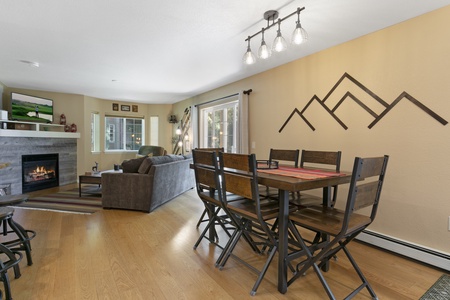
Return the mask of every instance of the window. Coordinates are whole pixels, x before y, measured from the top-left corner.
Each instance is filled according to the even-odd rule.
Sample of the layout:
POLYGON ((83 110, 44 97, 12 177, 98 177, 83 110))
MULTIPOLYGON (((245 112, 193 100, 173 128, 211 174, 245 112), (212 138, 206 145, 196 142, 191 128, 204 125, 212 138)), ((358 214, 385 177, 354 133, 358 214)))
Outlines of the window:
POLYGON ((99 113, 95 112, 91 113, 91 152, 99 152, 100 150, 100 117, 99 113))
POLYGON ((144 120, 137 118, 113 117, 105 117, 106 138, 105 145, 105 150, 113 151, 116 150, 126 151, 127 150, 138 150, 144 142, 144 120))
POLYGON ((239 101, 234 97, 227 102, 201 109, 200 110, 200 147, 215 148, 224 147, 225 152, 236 153, 239 148, 239 125, 239 101))

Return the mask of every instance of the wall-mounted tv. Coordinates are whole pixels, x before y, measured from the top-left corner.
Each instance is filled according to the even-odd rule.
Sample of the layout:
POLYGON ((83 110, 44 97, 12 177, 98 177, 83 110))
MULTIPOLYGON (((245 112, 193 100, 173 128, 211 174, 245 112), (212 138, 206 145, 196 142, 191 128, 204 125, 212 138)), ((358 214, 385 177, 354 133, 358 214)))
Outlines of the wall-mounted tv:
POLYGON ((11 119, 13 120, 34 122, 51 123, 53 122, 53 100, 32 96, 11 92, 11 119))

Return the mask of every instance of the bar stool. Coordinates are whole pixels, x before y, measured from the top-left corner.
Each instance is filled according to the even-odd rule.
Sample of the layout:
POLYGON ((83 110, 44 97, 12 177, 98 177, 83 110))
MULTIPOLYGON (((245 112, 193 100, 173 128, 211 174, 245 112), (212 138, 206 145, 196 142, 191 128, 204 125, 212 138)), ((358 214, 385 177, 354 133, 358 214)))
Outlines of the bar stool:
POLYGON ((35 231, 25 229, 19 224, 13 220, 14 209, 11 207, 7 207, 10 205, 17 205, 28 200, 27 195, 10 195, 6 196, 0 197, 0 215, 4 214, 4 218, 0 219, 0 224, 2 227, 1 235, 5 236, 13 233, 18 237, 15 239, 3 242, 2 244, 7 247, 12 251, 24 251, 26 255, 27 259, 27 263, 30 267, 32 265, 31 246, 31 241, 36 235, 35 231))
MULTIPOLYGON (((16 250, 12 250, 0 242, 0 253, 5 254, 8 260, 0 260, 0 278, 4 285, 5 297, 8 300, 12 300, 11 289, 7 272, 9 268, 14 268, 15 279, 19 278, 21 275, 20 271, 19 264, 22 258, 22 254, 16 250)), ((9 220, 11 221, 14 210, 10 208, 2 207, 0 209, 0 222, 3 224, 9 220)), ((1 291, 0 292, 0 299, 3 299, 1 291)))
POLYGON ((16 234, 18 238, 1 243, 12 251, 24 251, 26 255, 27 259, 27 263, 30 267, 32 265, 31 246, 30 240, 34 238, 36 234, 34 231, 29 230, 25 230, 20 224, 16 223, 13 219, 14 209, 10 207, 0 207, 1 224, 2 228, 2 234, 5 236, 12 233, 16 234))

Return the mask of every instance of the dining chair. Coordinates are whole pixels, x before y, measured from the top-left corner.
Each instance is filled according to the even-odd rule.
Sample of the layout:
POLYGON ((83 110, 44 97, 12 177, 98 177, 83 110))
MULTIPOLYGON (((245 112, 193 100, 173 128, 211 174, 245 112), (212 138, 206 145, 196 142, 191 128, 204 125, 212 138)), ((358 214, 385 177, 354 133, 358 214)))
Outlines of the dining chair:
POLYGON ((220 216, 219 213, 222 207, 222 202, 220 198, 222 197, 218 166, 217 151, 203 151, 195 149, 192 152, 197 194, 204 204, 206 213, 208 216, 208 222, 195 244, 193 248, 196 249, 204 237, 206 239, 218 246, 219 238, 214 226, 219 225, 225 232, 228 236, 232 235, 228 232, 230 223, 226 220, 226 216, 220 216), (208 231, 213 233, 207 236, 208 231))
POLYGON ((223 269, 227 261, 232 255, 235 248, 241 237, 248 239, 257 247, 261 247, 266 244, 270 250, 265 263, 260 271, 242 259, 238 258, 236 259, 258 274, 257 279, 250 293, 251 295, 255 294, 278 248, 278 244, 276 233, 271 230, 268 221, 278 218, 278 203, 260 199, 258 189, 258 182, 255 155, 225 153, 219 152, 219 158, 220 172, 222 180, 222 201, 224 201, 224 206, 228 213, 235 221, 237 229, 225 247, 222 257, 218 262, 219 269, 223 269), (227 193, 244 197, 246 199, 235 201, 229 201, 227 193))
MULTIPOLYGON (((302 150, 300 162, 300 168, 308 167, 327 168, 333 167, 336 172, 340 172, 341 155, 341 151, 326 151, 306 150, 302 150)), ((298 197, 292 201, 300 208, 309 206, 314 205, 321 205, 323 202, 323 196, 317 196, 312 194, 306 193, 300 193, 298 197)), ((331 186, 332 192, 330 193, 331 197, 331 202, 327 205, 333 207, 335 203, 337 198, 338 188, 337 186, 331 186)))
MULTIPOLYGON (((288 286, 305 273, 309 268, 313 268, 327 294, 330 299, 336 299, 321 271, 322 267, 335 255, 342 250, 355 270, 362 283, 344 299, 350 299, 366 287, 373 300, 378 298, 347 247, 349 243, 373 222, 376 216, 388 161, 388 156, 369 158, 355 158, 345 210, 319 205, 305 208, 289 214, 290 226, 299 226, 301 230, 294 230, 295 237, 301 246, 300 250, 291 252, 287 258, 287 263, 291 263, 297 259, 304 259, 296 264, 296 270, 292 278, 288 282, 288 286), (311 245, 303 238, 310 231, 315 233, 316 237, 311 245), (357 213, 360 209, 367 208, 371 207, 370 214, 363 214, 357 213), (325 234, 330 238, 321 240, 320 236, 325 234)), ((338 281, 340 278, 332 278, 338 281)))
MULTIPOLYGON (((207 209, 205 208, 202 213, 198 221, 196 227, 198 228, 202 222, 207 222, 210 220, 207 218, 207 209)), ((200 151, 212 151, 216 152, 218 158, 218 153, 220 152, 224 152, 224 147, 219 147, 221 148, 195 148, 195 150, 200 151)))
MULTIPOLYGON (((269 158, 267 162, 267 166, 272 166, 273 161, 274 162, 291 165, 297 168, 299 161, 299 156, 300 152, 299 149, 275 149, 271 148, 269 154, 269 158)), ((265 190, 260 191, 260 196, 264 198, 278 199, 278 190, 276 189, 265 186, 265 190)))

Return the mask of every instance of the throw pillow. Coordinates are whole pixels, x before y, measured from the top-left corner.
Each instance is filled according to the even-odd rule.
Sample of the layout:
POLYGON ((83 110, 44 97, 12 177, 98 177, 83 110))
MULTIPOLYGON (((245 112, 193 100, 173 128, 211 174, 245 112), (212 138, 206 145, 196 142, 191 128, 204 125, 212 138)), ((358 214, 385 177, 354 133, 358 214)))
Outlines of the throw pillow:
POLYGON ((131 159, 127 161, 122 162, 122 167, 123 173, 137 173, 141 164, 146 159, 145 155, 144 157, 133 159, 131 159))
POLYGON ((146 157, 141 164, 138 170, 139 175, 140 174, 144 174, 148 173, 148 172, 152 165, 152 161, 151 161, 150 157, 146 157))

